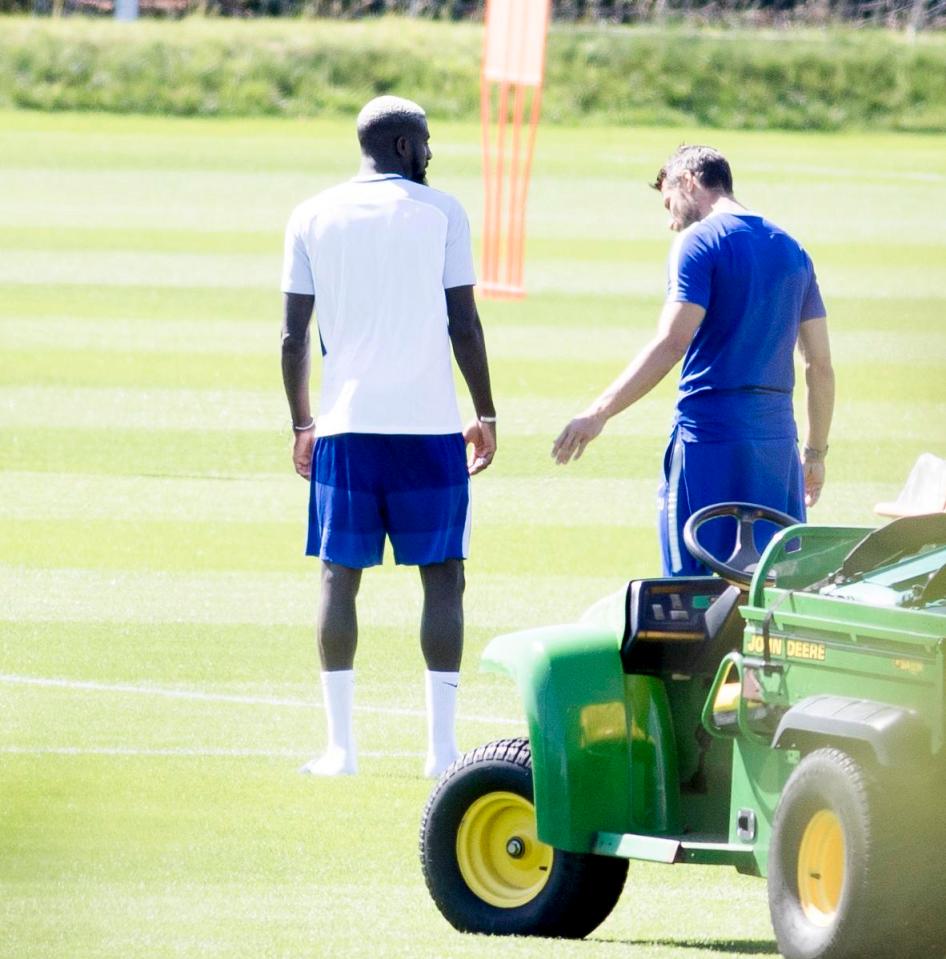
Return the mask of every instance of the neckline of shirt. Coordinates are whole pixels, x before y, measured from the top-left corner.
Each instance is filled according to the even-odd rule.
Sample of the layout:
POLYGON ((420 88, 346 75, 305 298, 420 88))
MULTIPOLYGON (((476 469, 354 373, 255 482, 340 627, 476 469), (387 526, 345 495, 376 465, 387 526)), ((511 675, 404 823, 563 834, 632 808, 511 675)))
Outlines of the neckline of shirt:
POLYGON ((722 210, 713 210, 705 219, 709 219, 716 216, 727 215, 731 215, 739 217, 756 217, 761 218, 763 214, 747 209, 738 211, 722 210))
POLYGON ((368 182, 374 182, 397 179, 405 180, 406 178, 402 174, 389 174, 356 175, 352 178, 352 182, 357 182, 361 183, 368 182))

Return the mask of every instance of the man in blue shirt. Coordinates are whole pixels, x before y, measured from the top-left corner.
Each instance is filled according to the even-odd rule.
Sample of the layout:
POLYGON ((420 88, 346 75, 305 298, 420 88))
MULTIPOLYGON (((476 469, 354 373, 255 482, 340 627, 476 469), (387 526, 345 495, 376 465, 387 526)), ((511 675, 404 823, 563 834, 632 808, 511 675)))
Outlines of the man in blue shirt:
MULTIPOLYGON (((647 394, 683 358, 680 386, 658 503, 658 520, 665 575, 692 575, 706 571, 682 547, 682 528, 688 517, 701 507, 730 500, 757 503, 805 520, 805 508, 816 503, 823 485, 834 394, 834 380, 824 306, 809 256, 790 235, 734 199, 731 169, 723 154, 707 146, 682 146, 661 169, 653 186, 661 192, 672 230, 679 232, 668 258, 668 293, 656 334, 618 378, 585 411, 569 423, 555 441, 552 454, 560 465, 579 457, 609 419, 647 394), (793 350, 797 341, 804 362, 807 400, 807 431, 803 458, 799 459, 792 401, 794 382, 793 350)), ((719 558, 726 558, 734 537, 716 522, 701 539, 719 558)))

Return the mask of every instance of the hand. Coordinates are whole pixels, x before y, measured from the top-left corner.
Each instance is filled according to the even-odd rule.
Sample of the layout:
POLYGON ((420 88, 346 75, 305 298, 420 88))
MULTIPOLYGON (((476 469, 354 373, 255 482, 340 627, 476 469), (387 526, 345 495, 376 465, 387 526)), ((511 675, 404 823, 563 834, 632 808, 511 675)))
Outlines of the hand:
POLYGON ((579 460, 589 442, 600 434, 607 419, 601 413, 587 413, 574 418, 565 428, 554 442, 551 455, 560 464, 566 464, 572 459, 579 460))
POLYGON ((811 507, 816 504, 820 496, 825 480, 825 464, 823 459, 816 461, 807 461, 803 463, 803 469, 806 507, 811 507))
POLYGON ((302 478, 309 480, 311 476, 311 464, 315 438, 315 428, 300 432, 295 432, 292 449, 292 460, 295 470, 302 478))
POLYGON ((496 423, 485 423, 477 419, 468 424, 463 431, 464 444, 473 446, 472 455, 468 463, 468 472, 471 477, 484 470, 491 464, 497 448, 496 429, 496 423))

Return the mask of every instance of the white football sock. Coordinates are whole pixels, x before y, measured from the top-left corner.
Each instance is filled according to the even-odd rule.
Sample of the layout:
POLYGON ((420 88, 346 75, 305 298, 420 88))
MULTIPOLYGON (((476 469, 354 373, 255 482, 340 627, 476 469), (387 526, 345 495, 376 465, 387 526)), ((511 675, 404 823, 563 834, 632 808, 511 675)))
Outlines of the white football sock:
POLYGON ((353 724, 354 670, 338 670, 321 672, 321 683, 327 722, 328 745, 324 754, 310 761, 300 771, 307 774, 328 776, 351 775, 357 773, 357 760, 353 724))
POLYGON ((434 671, 427 670, 425 674, 425 687, 427 715, 428 747, 425 765, 425 775, 430 778, 438 778, 446 768, 459 757, 455 736, 455 722, 456 702, 459 680, 459 672, 434 671))

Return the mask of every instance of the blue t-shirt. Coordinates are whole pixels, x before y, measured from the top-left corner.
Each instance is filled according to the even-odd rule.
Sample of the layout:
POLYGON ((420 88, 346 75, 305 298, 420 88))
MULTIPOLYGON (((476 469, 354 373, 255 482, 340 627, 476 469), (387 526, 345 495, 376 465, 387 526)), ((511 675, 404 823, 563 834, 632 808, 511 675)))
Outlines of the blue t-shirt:
POLYGON ((790 235, 762 217, 751 213, 716 213, 684 230, 673 244, 668 264, 668 301, 695 303, 707 311, 683 359, 676 421, 694 440, 773 439, 795 434, 791 395, 794 385, 793 353, 800 323, 826 314, 810 257, 790 235))

